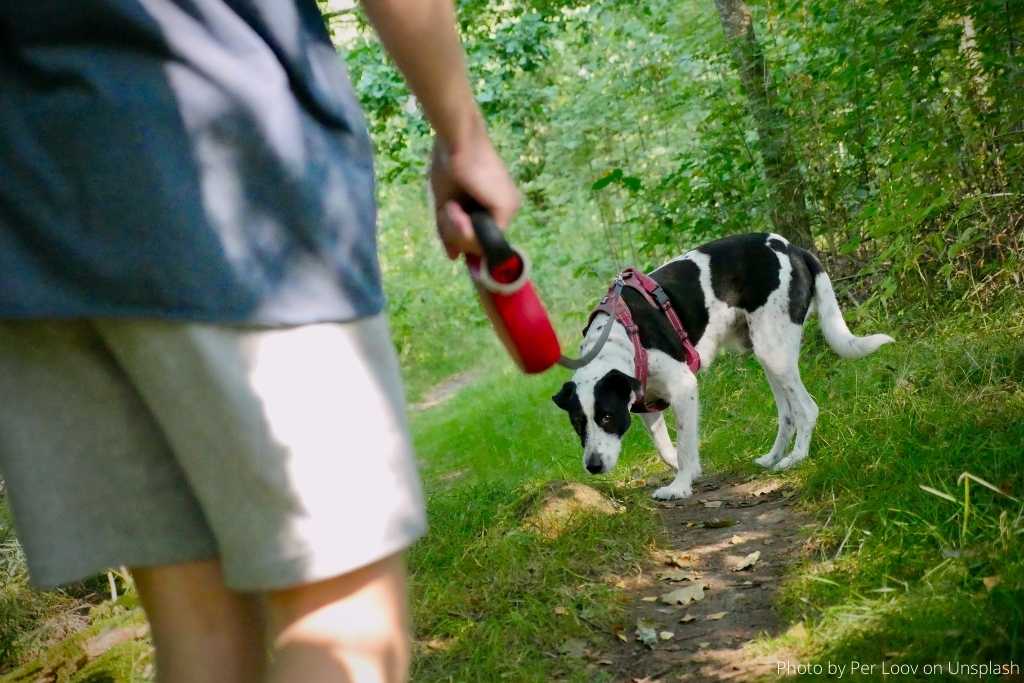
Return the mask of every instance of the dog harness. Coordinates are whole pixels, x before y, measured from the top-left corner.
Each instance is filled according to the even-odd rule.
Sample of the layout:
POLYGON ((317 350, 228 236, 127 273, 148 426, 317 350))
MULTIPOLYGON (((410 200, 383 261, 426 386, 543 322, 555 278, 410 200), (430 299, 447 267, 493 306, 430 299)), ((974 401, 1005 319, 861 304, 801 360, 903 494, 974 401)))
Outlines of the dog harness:
POLYGON ((701 360, 698 354, 663 288, 655 280, 630 266, 620 273, 607 293, 590 315, 584 334, 597 314, 605 312, 614 321, 621 323, 625 328, 634 348, 634 364, 636 378, 640 384, 640 393, 630 410, 635 413, 660 412, 669 406, 664 400, 647 403, 645 399, 648 374, 648 351, 641 343, 638 327, 635 323, 631 312, 621 295, 622 288, 634 289, 651 305, 663 312, 680 341, 687 366, 695 375, 701 367, 701 360))

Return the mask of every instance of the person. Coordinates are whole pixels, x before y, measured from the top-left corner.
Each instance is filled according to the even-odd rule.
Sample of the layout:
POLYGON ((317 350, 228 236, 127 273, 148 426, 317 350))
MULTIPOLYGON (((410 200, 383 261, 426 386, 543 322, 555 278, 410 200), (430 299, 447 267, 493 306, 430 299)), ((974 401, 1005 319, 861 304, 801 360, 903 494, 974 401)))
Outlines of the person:
MULTIPOLYGON (((0 469, 34 584, 53 588, 113 566, 128 566, 152 629, 158 681, 166 682, 401 681, 408 675, 409 643, 403 551, 426 531, 424 507, 406 424, 401 384, 385 318, 376 251, 371 149, 362 116, 314 0, 9 0, 0 11, 0 379, 0 469)), ((476 199, 505 227, 518 209, 519 192, 491 142, 469 86, 451 0, 364 0, 365 11, 437 133, 430 175, 442 243, 450 257, 479 250, 458 198, 476 199)))

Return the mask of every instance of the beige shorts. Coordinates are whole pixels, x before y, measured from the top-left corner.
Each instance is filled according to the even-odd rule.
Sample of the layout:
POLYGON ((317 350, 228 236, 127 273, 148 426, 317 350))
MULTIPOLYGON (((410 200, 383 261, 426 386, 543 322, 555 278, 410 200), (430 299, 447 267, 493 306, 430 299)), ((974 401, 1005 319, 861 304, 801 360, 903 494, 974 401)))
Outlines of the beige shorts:
POLYGON ((34 584, 47 588, 77 580, 113 566, 151 566, 220 557, 228 585, 239 590, 269 590, 344 574, 403 549, 426 531, 423 499, 407 427, 402 386, 385 318, 381 316, 350 322, 267 329, 156 321, 0 321, 0 470, 34 584))

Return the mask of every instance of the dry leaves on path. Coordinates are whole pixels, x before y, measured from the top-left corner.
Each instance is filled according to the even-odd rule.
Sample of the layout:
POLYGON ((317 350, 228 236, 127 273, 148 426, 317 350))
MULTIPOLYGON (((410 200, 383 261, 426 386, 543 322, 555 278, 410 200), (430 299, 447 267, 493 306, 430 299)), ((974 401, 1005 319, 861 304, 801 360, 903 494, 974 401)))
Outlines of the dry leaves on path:
POLYGON ((674 569, 657 572, 657 576, 660 580, 672 582, 695 581, 700 578, 700 574, 694 572, 681 569, 674 569))
POLYGON ((667 604, 674 605, 686 605, 695 602, 700 601, 704 599, 704 591, 705 585, 700 582, 696 582, 691 585, 667 593, 660 596, 661 601, 667 604))
POLYGON ((759 560, 761 555, 761 551, 755 551, 742 558, 732 569, 732 571, 736 572, 748 569, 754 566, 759 560))

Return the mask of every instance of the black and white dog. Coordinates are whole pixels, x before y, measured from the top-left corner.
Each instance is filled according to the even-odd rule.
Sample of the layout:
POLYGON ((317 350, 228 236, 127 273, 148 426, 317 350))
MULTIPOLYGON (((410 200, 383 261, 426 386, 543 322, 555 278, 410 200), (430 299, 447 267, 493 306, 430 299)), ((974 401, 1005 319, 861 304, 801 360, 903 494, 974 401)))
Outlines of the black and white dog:
MULTIPOLYGON (((706 369, 722 347, 754 353, 766 374, 777 405, 779 426, 772 449, 755 462, 776 471, 788 468, 806 458, 819 409, 801 382, 798 361, 804 321, 816 307, 823 333, 830 347, 843 358, 864 357, 894 339, 882 333, 860 338, 851 334, 843 318, 829 278, 813 255, 776 234, 748 234, 716 240, 670 261, 649 275, 666 293, 706 369), (796 434, 793 449, 785 452, 796 434)), ((594 475, 611 470, 618 460, 622 438, 630 424, 630 410, 642 391, 647 402, 658 398, 674 409, 678 444, 673 448, 662 412, 640 413, 662 459, 678 471, 672 483, 655 491, 655 499, 689 498, 693 480, 702 474, 698 454, 698 401, 697 378, 685 362, 682 345, 663 313, 643 299, 639 293, 627 288, 621 293, 639 330, 639 340, 648 352, 648 386, 641 387, 636 377, 633 345, 622 324, 601 312, 593 318, 580 349, 584 354, 597 343, 606 324, 614 325, 596 358, 576 372, 552 400, 567 412, 584 448, 583 465, 594 475)))

